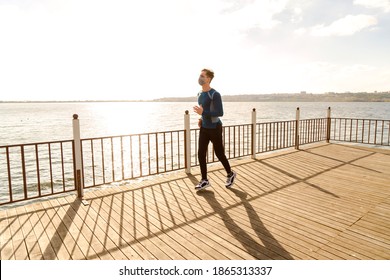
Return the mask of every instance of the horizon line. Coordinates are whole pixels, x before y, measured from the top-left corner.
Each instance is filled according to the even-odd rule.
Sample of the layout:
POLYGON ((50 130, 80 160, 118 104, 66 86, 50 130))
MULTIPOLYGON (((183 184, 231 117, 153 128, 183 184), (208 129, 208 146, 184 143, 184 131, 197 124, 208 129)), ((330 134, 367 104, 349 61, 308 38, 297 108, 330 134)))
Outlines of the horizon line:
MULTIPOLYGON (((162 97, 151 99, 128 100, 126 99, 118 99, 98 100, 100 99, 92 100, 88 99, 84 100, 0 100, 0 103, 71 103, 104 102, 156 102, 175 99, 179 100, 181 99, 196 98, 196 96, 191 96, 175 97, 162 97)), ((304 91, 299 92, 301 93, 283 93, 249 94, 242 94, 222 95, 228 97, 233 97, 246 96, 244 97, 253 96, 253 97, 260 96, 285 95, 298 96, 321 95, 338 94, 336 95, 353 94, 390 94, 390 91, 384 91, 380 92, 376 91, 372 92, 336 92, 316 93, 312 93, 304 91)))

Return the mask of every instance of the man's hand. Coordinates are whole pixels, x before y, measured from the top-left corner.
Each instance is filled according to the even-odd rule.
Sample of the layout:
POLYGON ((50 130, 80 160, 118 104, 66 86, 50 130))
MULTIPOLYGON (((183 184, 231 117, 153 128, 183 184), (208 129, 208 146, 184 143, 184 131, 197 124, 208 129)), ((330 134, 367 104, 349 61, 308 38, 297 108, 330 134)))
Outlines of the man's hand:
POLYGON ((198 122, 198 127, 201 128, 202 126, 202 119, 199 119, 198 122))
POLYGON ((193 108, 194 112, 200 115, 202 115, 203 111, 203 109, 202 105, 198 106, 194 106, 193 108))

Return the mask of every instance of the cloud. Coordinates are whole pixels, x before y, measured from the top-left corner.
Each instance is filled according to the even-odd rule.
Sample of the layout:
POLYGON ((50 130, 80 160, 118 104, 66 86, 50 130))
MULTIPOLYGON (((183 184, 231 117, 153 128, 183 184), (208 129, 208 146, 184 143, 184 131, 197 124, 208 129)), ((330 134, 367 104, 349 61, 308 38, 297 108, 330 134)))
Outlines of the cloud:
POLYGON ((294 7, 296 8, 293 8, 292 13, 291 22, 294 23, 301 22, 303 19, 303 12, 302 8, 298 7, 294 7))
POLYGON ((368 8, 377 8, 381 9, 385 12, 390 12, 390 1, 388 0, 356 0, 352 3, 354 3, 354 5, 359 5, 368 8))
POLYGON ((388 81, 385 77, 389 74, 388 68, 356 63, 354 64, 335 63, 324 61, 312 61, 307 63, 297 64, 291 68, 291 77, 289 86, 292 91, 294 88, 296 93, 302 90, 315 93, 332 92, 343 92, 350 91, 355 92, 364 91, 371 92, 377 90, 387 90, 389 85, 388 81))
POLYGON ((363 30, 364 29, 378 24, 377 20, 374 16, 368 15, 348 15, 343 18, 339 19, 335 21, 329 25, 325 26, 324 24, 317 25, 310 28, 300 28, 295 30, 294 33, 297 35, 302 35, 308 33, 313 36, 321 37, 336 36, 350 36, 363 30))
POLYGON ((267 30, 271 29, 280 24, 281 22, 273 18, 287 8, 288 0, 278 0, 274 1, 268 0, 255 0, 253 1, 248 1, 240 3, 240 1, 234 1, 229 8, 223 10, 223 14, 225 15, 226 23, 233 28, 237 28, 242 31, 253 28, 257 28, 267 30))

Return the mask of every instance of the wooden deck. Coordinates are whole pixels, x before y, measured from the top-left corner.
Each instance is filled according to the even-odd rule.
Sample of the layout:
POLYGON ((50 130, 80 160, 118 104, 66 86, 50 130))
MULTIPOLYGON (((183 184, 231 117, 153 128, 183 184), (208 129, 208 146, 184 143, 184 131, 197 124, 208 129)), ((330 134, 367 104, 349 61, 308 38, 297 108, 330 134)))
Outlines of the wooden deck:
POLYGON ((194 168, 193 175, 187 176, 184 171, 133 181, 127 185, 90 191, 84 194, 89 206, 83 205, 74 195, 70 195, 0 210, 1 259, 218 259, 390 259, 390 149, 371 149, 354 146, 322 143, 304 147, 300 150, 291 150, 258 156, 258 160, 244 159, 231 161, 233 168, 238 174, 236 185, 230 190, 224 188, 225 175, 219 163, 209 167, 209 177, 213 187, 196 193, 193 186, 200 180, 198 169, 194 168))

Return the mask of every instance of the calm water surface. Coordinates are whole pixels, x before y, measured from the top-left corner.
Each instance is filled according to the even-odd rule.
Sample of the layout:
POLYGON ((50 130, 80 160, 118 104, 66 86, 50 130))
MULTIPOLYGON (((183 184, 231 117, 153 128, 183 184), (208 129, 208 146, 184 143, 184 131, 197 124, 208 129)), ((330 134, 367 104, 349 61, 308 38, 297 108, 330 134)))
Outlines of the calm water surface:
MULTIPOLYGON (((184 128, 184 114, 187 109, 190 113, 191 123, 192 128, 196 128, 198 116, 192 110, 194 103, 188 102, 165 103, 159 102, 111 102, 103 103, 90 103, 0 103, 0 146, 7 145, 72 139, 72 114, 79 114, 82 138, 122 135, 137 133, 175 130, 184 128)), ((339 117, 385 119, 390 119, 390 103, 352 102, 337 102, 331 103, 311 102, 224 102, 224 115, 222 119, 224 125, 246 124, 251 122, 251 112, 254 107, 257 112, 257 122, 263 122, 295 119, 296 107, 300 108, 301 119, 326 117, 326 111, 329 105, 332 109, 332 117, 339 117)))

